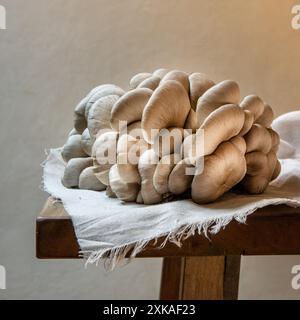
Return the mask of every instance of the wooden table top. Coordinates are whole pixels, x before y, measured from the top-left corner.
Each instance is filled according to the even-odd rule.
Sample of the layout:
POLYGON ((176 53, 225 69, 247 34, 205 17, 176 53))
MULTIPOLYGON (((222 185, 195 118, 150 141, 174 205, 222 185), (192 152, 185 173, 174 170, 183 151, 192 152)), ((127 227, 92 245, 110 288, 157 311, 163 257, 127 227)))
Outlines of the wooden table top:
MULTIPOLYGON (((224 229, 215 235, 211 235, 209 240, 202 235, 196 235, 191 237, 184 241, 181 248, 172 243, 167 243, 163 249, 157 249, 164 239, 159 239, 155 245, 152 241, 137 257, 152 257, 215 256, 238 255, 300 255, 300 208, 294 208, 283 205, 277 206, 269 206, 258 210, 248 217, 246 224, 243 224, 233 221, 224 229)), ((59 202, 50 197, 36 221, 36 254, 39 259, 59 259, 78 258, 79 248, 71 219, 64 209, 63 205, 59 202)))

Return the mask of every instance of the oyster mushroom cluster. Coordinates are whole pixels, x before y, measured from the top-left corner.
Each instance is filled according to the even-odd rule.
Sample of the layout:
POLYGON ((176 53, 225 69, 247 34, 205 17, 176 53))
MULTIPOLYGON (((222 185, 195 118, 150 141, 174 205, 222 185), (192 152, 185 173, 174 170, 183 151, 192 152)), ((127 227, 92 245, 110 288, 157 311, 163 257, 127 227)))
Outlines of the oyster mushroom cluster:
POLYGON ((66 167, 62 181, 65 187, 107 192, 108 197, 116 197, 122 201, 144 204, 154 204, 183 195, 190 195, 194 202, 201 204, 212 202, 216 200, 232 188, 250 194, 256 194, 264 192, 270 182, 280 174, 280 164, 276 155, 280 140, 278 135, 271 127, 274 115, 271 107, 255 94, 241 99, 239 86, 235 81, 227 80, 216 84, 203 73, 190 74, 177 70, 158 69, 152 73, 139 73, 130 80, 130 88, 127 92, 115 85, 107 84, 96 87, 79 103, 75 110, 74 128, 62 150, 62 156, 66 163, 66 167))

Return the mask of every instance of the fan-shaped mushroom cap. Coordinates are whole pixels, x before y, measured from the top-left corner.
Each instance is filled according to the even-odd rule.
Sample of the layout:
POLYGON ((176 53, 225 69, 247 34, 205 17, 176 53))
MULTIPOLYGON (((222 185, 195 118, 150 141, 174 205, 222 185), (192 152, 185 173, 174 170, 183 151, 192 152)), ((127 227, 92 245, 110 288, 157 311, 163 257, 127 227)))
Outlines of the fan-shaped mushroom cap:
POLYGON ((264 192, 272 178, 279 174, 278 169, 278 161, 275 153, 272 151, 267 154, 261 152, 255 151, 246 154, 245 159, 246 157, 247 169, 247 174, 242 181, 241 184, 246 191, 252 194, 258 194, 264 192))
POLYGON ((138 88, 128 92, 121 97, 115 104, 112 109, 111 114, 111 120, 110 120, 112 128, 118 131, 122 130, 124 126, 129 125, 142 119, 144 109, 152 94, 152 90, 145 88, 138 88), (127 122, 122 125, 120 122, 127 122))
POLYGON ((130 163, 130 160, 128 154, 124 153, 119 153, 117 156, 117 161, 118 171, 121 178, 125 183, 133 183, 140 184, 141 180, 138 169, 138 165, 136 164, 130 163))
POLYGON ((93 165, 93 162, 91 158, 74 158, 69 161, 66 166, 62 180, 63 185, 67 188, 71 188, 78 187, 79 183, 79 178, 81 173, 84 169, 93 165))
POLYGON ((274 118, 274 114, 273 110, 270 105, 266 104, 264 106, 264 110, 262 114, 256 119, 256 123, 257 123, 265 127, 270 127, 272 123, 274 118))
POLYGON ((132 202, 136 201, 137 196, 139 192, 140 188, 138 184, 131 183, 127 183, 122 180, 119 174, 118 167, 117 165, 113 165, 110 170, 109 175, 109 180, 111 189, 116 196, 122 201, 128 202, 132 202))
POLYGON ((209 89, 215 85, 215 83, 211 80, 205 74, 201 73, 194 73, 189 76, 190 88, 190 96, 191 106, 193 110, 196 110, 198 99, 209 89))
POLYGON ((114 105, 118 100, 120 96, 114 95, 109 95, 104 97, 103 97, 98 100, 94 103, 90 109, 88 116, 88 127, 92 140, 95 140, 99 131, 108 129, 111 130, 111 123, 110 125, 111 112, 114 105))
POLYGON ((116 162, 117 145, 118 139, 118 133, 114 131, 109 131, 105 133, 104 133, 96 139, 92 149, 92 157, 96 160, 98 164, 107 164, 105 163, 115 164, 116 162))
POLYGON ((131 90, 137 88, 140 83, 141 83, 148 78, 149 78, 153 75, 150 73, 139 73, 135 75, 131 78, 130 83, 130 88, 131 90))
POLYGON ((142 120, 142 128, 144 131, 144 138, 147 142, 152 144, 154 143, 159 130, 172 127, 183 128, 190 109, 190 104, 188 95, 186 91, 180 83, 176 81, 166 81, 158 87, 152 95, 144 110, 142 120), (156 135, 151 129, 157 129, 156 135))
POLYGON ((147 88, 153 90, 153 91, 158 87, 161 80, 162 79, 157 76, 152 75, 152 76, 148 78, 141 82, 138 86, 138 88, 147 88))
POLYGON ((81 139, 81 144, 82 148, 87 155, 91 156, 92 152, 92 148, 93 142, 92 142, 88 128, 87 129, 86 128, 82 134, 81 139))
POLYGON ((141 195, 143 200, 145 204, 153 204, 161 202, 163 196, 157 192, 154 186, 153 181, 153 176, 158 162, 158 158, 155 154, 154 150, 151 149, 146 151, 141 157, 139 161, 138 167, 141 178, 141 195))
POLYGON ((112 165, 116 164, 117 150, 118 133, 114 131, 110 131, 103 134, 97 138, 93 146, 92 151, 92 156, 95 168, 94 169, 94 173, 98 180, 99 179, 102 184, 109 185, 109 171, 112 165))
POLYGON ((240 105, 243 110, 247 110, 251 112, 252 113, 254 117, 254 121, 255 121, 261 116, 264 111, 264 103, 261 98, 255 95, 249 95, 245 97, 240 104, 240 105))
POLYGON ((281 171, 281 163, 277 160, 279 159, 277 159, 273 174, 271 178, 271 181, 275 180, 279 175, 281 171))
POLYGON ((252 126, 254 122, 254 117, 253 113, 248 110, 244 110, 245 115, 245 119, 243 127, 239 134, 239 135, 243 136, 247 133, 248 133, 252 126))
POLYGON ((79 177, 79 187, 80 189, 98 191, 102 191, 106 189, 106 186, 99 181, 94 174, 94 167, 88 167, 82 171, 79 177))
POLYGON ((158 69, 153 72, 153 76, 157 76, 162 79, 169 71, 169 70, 165 68, 161 68, 159 69, 158 69))
POLYGON ((213 111, 217 109, 221 106, 228 104, 238 104, 240 99, 240 90, 238 84, 235 82, 230 80, 226 80, 215 85, 209 89, 198 99, 197 108, 196 107, 198 126, 200 127, 205 120, 213 111))
POLYGON ((258 124, 254 124, 251 129, 244 137, 247 147, 247 153, 255 151, 259 151, 265 154, 266 154, 271 150, 272 146, 272 138, 268 130, 264 127, 258 124))
POLYGON ((166 81, 173 80, 178 82, 182 84, 182 85, 188 94, 189 92, 189 76, 187 73, 177 70, 172 70, 165 75, 161 81, 161 84, 165 83, 166 81))
POLYGON ((120 97, 125 93, 125 91, 119 87, 115 85, 111 84, 105 84, 101 86, 99 86, 99 87, 89 98, 85 108, 85 118, 88 119, 88 116, 90 109, 96 101, 97 102, 100 98, 111 95, 116 95, 120 97))
POLYGON ((167 193, 170 192, 169 187, 169 176, 171 173, 176 164, 181 160, 180 154, 170 154, 172 155, 167 155, 163 156, 157 165, 154 174, 153 179, 153 183, 155 188, 158 193, 162 194, 162 195, 167 193))
POLYGON ((245 158, 238 148, 232 143, 228 142, 223 142, 212 155, 205 157, 204 162, 203 172, 199 174, 198 172, 199 168, 196 168, 196 172, 192 184, 192 198, 196 203, 201 204, 208 203, 214 201, 242 180, 245 175, 247 170, 245 158))
POLYGON ((70 136, 64 146, 63 145, 62 151, 61 153, 64 160, 64 161, 68 162, 70 159, 74 158, 78 158, 87 157, 87 155, 83 149, 81 143, 81 135, 73 135, 71 136, 70 136))
POLYGON ((221 142, 226 141, 237 135, 243 127, 245 120, 245 114, 238 105, 229 104, 221 107, 211 113, 206 119, 200 129, 204 130, 204 155, 208 155, 212 153, 218 146, 221 142))
POLYGON ((195 167, 195 163, 190 159, 189 158, 185 158, 177 163, 175 167, 173 169, 169 176, 169 181, 168 183, 169 191, 174 194, 181 194, 187 191, 191 186, 192 181, 193 179, 195 167))

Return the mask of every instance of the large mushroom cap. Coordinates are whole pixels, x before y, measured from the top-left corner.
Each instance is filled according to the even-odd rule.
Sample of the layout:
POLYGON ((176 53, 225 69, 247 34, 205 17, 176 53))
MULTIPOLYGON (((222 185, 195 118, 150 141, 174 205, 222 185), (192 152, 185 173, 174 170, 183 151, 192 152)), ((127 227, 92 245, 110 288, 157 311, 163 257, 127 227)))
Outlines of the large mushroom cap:
POLYGON ((239 106, 230 104, 221 107, 211 113, 204 122, 200 129, 204 130, 204 155, 208 155, 212 153, 218 146, 221 142, 226 141, 239 134, 244 125, 245 119, 245 114, 239 106))
POLYGON ((117 196, 121 201, 128 202, 135 202, 140 189, 139 185, 134 183, 127 183, 122 180, 119 173, 117 164, 116 166, 115 164, 110 170, 109 175, 109 180, 111 189, 117 196))
POLYGON ((101 98, 110 95, 116 95, 120 97, 121 96, 125 93, 124 90, 117 86, 112 84, 104 84, 106 85, 99 86, 99 87, 89 98, 86 104, 85 111, 85 118, 88 119, 88 117, 90 109, 93 105, 96 102, 101 98))
POLYGON ((81 135, 73 135, 71 136, 70 136, 64 146, 63 146, 61 154, 65 162, 67 162, 73 158, 78 158, 87 157, 87 155, 83 148, 82 149, 81 139, 81 135))
POLYGON ((138 167, 141 180, 141 194, 144 204, 154 204, 158 203, 162 201, 162 195, 156 191, 153 182, 153 177, 158 161, 159 160, 154 151, 151 149, 143 153, 139 161, 138 167))
POLYGON ((272 137, 269 131, 264 127, 258 124, 254 124, 251 129, 244 137, 246 142, 247 148, 247 153, 255 151, 259 151, 265 154, 266 154, 271 150, 272 146, 272 137))
POLYGON ((255 95, 247 95, 242 101, 240 105, 243 110, 247 110, 251 112, 252 113, 254 117, 254 121, 255 121, 261 116, 264 111, 264 103, 261 98, 255 95))
POLYGON ((190 93, 191 107, 195 110, 196 110, 198 99, 209 89, 215 85, 213 81, 208 78, 208 76, 202 73, 194 73, 189 76, 190 88, 190 93))
POLYGON ((94 103, 90 109, 88 116, 88 127, 90 134, 91 138, 94 140, 97 136, 99 132, 101 133, 102 130, 107 130, 107 129, 111 130, 110 117, 111 119, 111 112, 114 105, 118 100, 120 96, 114 95, 110 95, 103 97, 98 100, 94 103))
POLYGON ((79 177, 79 188, 85 190, 102 191, 106 189, 106 186, 99 181, 95 175, 94 172, 95 167, 88 167, 82 171, 79 177))
POLYGON ((145 134, 144 139, 149 143, 153 144, 159 131, 159 130, 172 127, 183 128, 190 109, 190 104, 188 95, 186 91, 180 83, 176 81, 166 81, 158 87, 153 93, 144 110, 142 120, 142 128, 145 134), (157 129, 156 135, 151 129, 157 129))
POLYGON ((138 88, 128 92, 121 97, 115 104, 112 109, 111 114, 111 118, 110 120, 112 128, 118 131, 122 130, 124 126, 129 125, 142 119, 144 109, 152 94, 152 90, 145 88, 138 88), (120 122, 124 122, 123 124, 120 122))
POLYGON ((84 169, 89 167, 93 165, 93 160, 90 158, 73 158, 68 162, 64 172, 64 177, 63 175, 62 181, 63 185, 67 188, 74 188, 79 186, 79 179, 80 175, 84 169))
POLYGON ((197 108, 196 107, 198 125, 200 126, 211 113, 215 110, 221 106, 228 104, 238 104, 240 100, 240 90, 238 84, 235 82, 230 80, 226 80, 215 85, 209 89, 198 99, 197 108))
POLYGON ((171 173, 176 164, 180 161, 181 158, 179 154, 169 154, 171 155, 167 155, 163 156, 157 165, 154 174, 153 179, 153 183, 155 188, 158 193, 163 194, 161 195, 166 194, 170 192, 169 187, 169 176, 171 173))
POLYGON ((247 169, 244 155, 233 143, 227 142, 223 142, 212 155, 205 157, 203 168, 197 168, 192 185, 192 200, 199 204, 208 203, 214 201, 242 180, 246 173, 247 169), (201 170, 202 173, 199 174, 198 170, 201 170))
POLYGON ((161 78, 153 75, 153 76, 150 77, 141 82, 138 86, 138 88, 147 88, 153 90, 154 90, 158 87, 161 80, 161 78))
POLYGON ((166 81, 173 80, 178 82, 182 84, 182 85, 188 94, 189 92, 189 76, 187 73, 177 70, 172 70, 165 75, 161 81, 162 84, 166 82, 166 81))
POLYGON ((273 110, 270 105, 266 104, 265 104, 263 113, 256 119, 256 123, 257 123, 265 127, 270 127, 272 123, 274 118, 274 114, 273 110))
POLYGON ((169 176, 169 179, 168 186, 171 193, 179 195, 187 191, 191 186, 195 171, 195 163, 192 162, 191 159, 187 158, 178 162, 174 168, 169 176))
POLYGON ((131 78, 130 83, 130 88, 131 90, 137 88, 139 84, 143 82, 146 79, 151 77, 153 75, 150 73, 139 73, 137 74, 131 78))
POLYGON ((157 76, 162 79, 169 71, 168 69, 164 68, 160 68, 158 69, 153 72, 153 76, 157 76))

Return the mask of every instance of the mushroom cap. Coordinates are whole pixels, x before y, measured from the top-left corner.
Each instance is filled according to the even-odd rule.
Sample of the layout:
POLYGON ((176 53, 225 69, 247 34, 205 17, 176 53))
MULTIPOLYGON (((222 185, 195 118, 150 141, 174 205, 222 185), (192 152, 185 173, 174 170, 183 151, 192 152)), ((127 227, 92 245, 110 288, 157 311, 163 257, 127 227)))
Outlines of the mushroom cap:
POLYGON ((130 88, 131 90, 137 88, 139 84, 143 82, 146 79, 151 77, 153 75, 150 73, 139 73, 135 75, 131 78, 130 83, 130 88))
POLYGON ((127 183, 122 180, 119 173, 118 167, 116 164, 111 167, 109 174, 109 180, 111 189, 117 196, 121 201, 128 202, 132 202, 136 201, 137 196, 139 192, 140 188, 138 184, 131 183, 127 183))
POLYGON ((95 140, 99 132, 103 130, 112 129, 110 124, 111 112, 114 105, 118 100, 120 96, 114 95, 110 95, 103 97, 98 100, 94 103, 90 109, 88 116, 88 127, 92 140, 95 140))
POLYGON ((144 138, 148 143, 153 144, 160 129, 174 127, 183 128, 190 109, 190 104, 188 95, 186 91, 180 83, 176 81, 170 80, 163 83, 154 91, 144 110, 142 120, 142 128, 144 131, 144 138), (152 130, 157 129, 156 135, 152 130))
POLYGON ((196 110, 198 99, 209 89, 215 85, 213 81, 208 78, 208 76, 202 73, 194 73, 189 76, 190 90, 190 96, 191 106, 193 110, 196 110))
POLYGON ((80 158, 87 157, 87 155, 83 149, 81 143, 81 135, 71 135, 67 140, 67 141, 63 147, 62 150, 61 154, 65 162, 67 162, 73 158, 80 158))
POLYGON ((254 117, 253 113, 248 110, 244 110, 245 115, 245 119, 243 127, 239 134, 239 135, 243 136, 247 133, 248 133, 252 126, 254 122, 254 117))
MULTIPOLYGON (((268 156, 264 153, 257 151, 246 153, 245 157, 247 165, 247 174, 241 182, 241 184, 244 190, 251 194, 259 194, 264 192, 268 185, 271 179, 270 174, 270 170, 268 160, 268 156)), ((274 172, 275 166, 273 170, 274 172)))
POLYGON ((256 123, 257 123, 265 127, 270 127, 272 123, 274 118, 274 114, 273 110, 270 105, 266 104, 264 106, 264 110, 262 114, 256 119, 256 123))
POLYGON ((238 85, 236 82, 229 80, 225 80, 215 85, 209 89, 198 99, 196 111, 197 115, 198 126, 200 127, 208 116, 215 110, 224 105, 229 104, 238 104, 240 100, 240 90, 238 85))
POLYGON ((145 88, 137 88, 126 93, 116 102, 111 111, 111 117, 110 122, 112 128, 118 131, 121 131, 125 125, 129 125, 142 119, 144 109, 152 94, 152 90, 145 88), (119 121, 127 122, 122 125, 119 121))
POLYGON ((168 69, 164 68, 160 68, 158 69, 153 72, 153 76, 157 76, 162 79, 169 71, 168 69))
POLYGON ((94 167, 88 167, 82 171, 79 177, 79 187, 80 189, 98 191, 102 191, 106 189, 106 186, 100 182, 94 174, 94 167))
POLYGON ((158 157, 155 154, 154 150, 151 149, 144 152, 139 161, 138 167, 141 180, 141 195, 143 200, 145 204, 154 204, 158 203, 162 201, 162 195, 157 192, 154 186, 153 181, 153 176, 155 172, 158 161, 158 157))
POLYGON ((153 179, 153 183, 154 187, 158 193, 162 194, 162 195, 170 192, 169 187, 169 176, 171 173, 176 164, 181 160, 180 154, 169 154, 171 155, 167 155, 163 156, 157 165, 154 174, 153 179))
POLYGON ((130 163, 130 160, 127 153, 119 153, 117 156, 117 161, 118 171, 121 179, 126 183, 133 183, 140 184, 141 180, 138 169, 138 165, 130 163))
POLYGON ((182 85, 188 94, 189 92, 189 85, 190 87, 189 80, 189 76, 187 73, 177 70, 173 70, 169 72, 162 78, 161 83, 162 84, 166 82, 166 81, 173 80, 178 82, 182 84, 182 85))
POLYGON ((230 105, 225 105, 213 111, 206 119, 196 134, 192 136, 193 141, 189 144, 190 150, 189 156, 199 158, 197 157, 208 155, 214 152, 219 145, 224 141, 228 140, 239 134, 244 124, 245 120, 245 114, 243 110, 237 105, 229 104, 230 105), (198 146, 194 144, 203 144, 203 137, 201 140, 201 135, 204 135, 204 146, 198 146), (199 152, 203 152, 203 154, 199 154, 199 152))
POLYGON ((153 91, 158 87, 161 80, 161 78, 157 76, 152 75, 152 76, 148 78, 141 82, 138 86, 138 88, 147 88, 153 90, 153 91))
POLYGON ((254 121, 255 121, 261 116, 264 111, 264 103, 261 98, 255 95, 249 95, 245 97, 240 104, 240 105, 243 110, 247 110, 251 112, 252 113, 254 117, 254 121))
POLYGON ((181 194, 185 192, 190 188, 192 183, 195 166, 195 164, 189 158, 185 158, 177 163, 170 174, 169 177, 168 187, 170 192, 174 194, 181 194))
POLYGON ((208 203, 214 201, 242 180, 245 175, 247 170, 245 158, 239 149, 231 142, 223 142, 212 155, 204 157, 204 168, 196 168, 196 172, 192 184, 192 198, 196 203, 201 204, 208 203), (198 172, 203 169, 202 173, 198 172))
POLYGON ((93 143, 90 136, 90 131, 89 133, 88 127, 87 130, 86 128, 82 134, 81 139, 81 146, 84 151, 87 155, 91 156, 92 152, 92 147, 93 143))
POLYGON ((84 169, 93 165, 93 161, 92 158, 73 158, 67 163, 62 180, 63 185, 67 188, 73 188, 78 187, 79 183, 79 178, 81 173, 84 169))
POLYGON ((124 90, 117 86, 112 84, 106 84, 99 86, 99 87, 89 98, 86 104, 85 111, 85 118, 88 119, 88 117, 90 109, 93 105, 96 102, 101 98, 110 95, 116 95, 121 97, 125 92, 124 90))
POLYGON ((254 124, 251 129, 244 137, 247 147, 247 153, 255 151, 259 151, 265 154, 269 153, 272 147, 272 139, 271 135, 268 130, 264 127, 258 124, 254 124))
POLYGON ((116 163, 117 144, 118 140, 118 133, 114 131, 109 131, 105 133, 104 133, 97 138, 93 146, 92 151, 92 156, 95 160, 97 164, 107 164, 107 163, 111 164, 111 165, 116 163))

